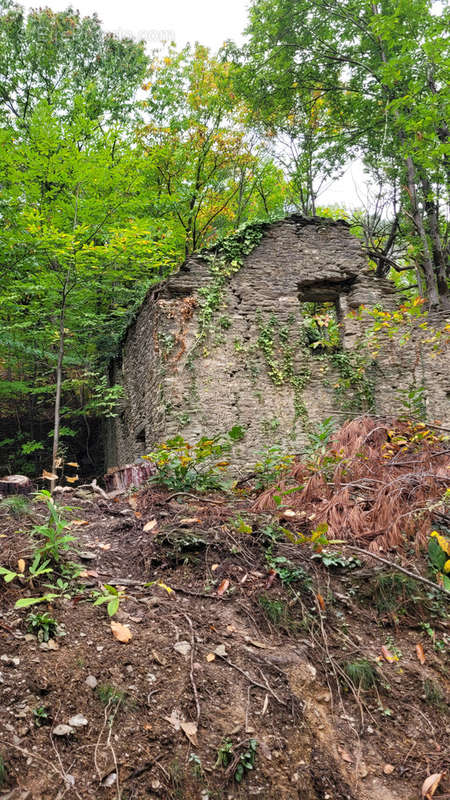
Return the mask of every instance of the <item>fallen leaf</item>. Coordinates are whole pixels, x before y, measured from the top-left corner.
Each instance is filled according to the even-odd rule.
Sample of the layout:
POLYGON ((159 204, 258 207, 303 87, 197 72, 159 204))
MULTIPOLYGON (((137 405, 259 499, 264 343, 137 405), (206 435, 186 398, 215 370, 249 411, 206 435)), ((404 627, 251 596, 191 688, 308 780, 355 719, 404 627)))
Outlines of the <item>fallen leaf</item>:
POLYGON ((255 647, 262 649, 272 649, 271 647, 259 641, 251 639, 250 637, 245 637, 245 641, 254 646, 255 647))
POLYGON ((389 650, 383 645, 381 648, 381 652, 383 657, 388 663, 392 663, 395 661, 395 657, 391 654, 389 650))
POLYGON ((76 527, 81 526, 87 525, 90 523, 86 520, 80 520, 76 519, 78 520, 74 520, 68 525, 76 527))
POLYGON ((220 657, 225 657, 227 656, 226 649, 224 644, 223 644, 216 646, 214 653, 220 657))
POLYGON ((180 712, 178 709, 173 709, 172 713, 171 713, 170 717, 164 717, 164 719, 170 723, 174 728, 176 731, 180 730, 182 720, 180 712))
POLYGON ((265 697, 261 713, 261 715, 264 715, 266 713, 268 706, 269 699, 269 695, 267 694, 266 693, 265 697))
POLYGON ((67 462, 67 465, 70 466, 77 468, 79 467, 79 464, 76 462, 67 462))
POLYGON ((132 638, 132 634, 128 626, 122 624, 115 621, 111 621, 111 629, 114 636, 119 642, 125 643, 129 642, 132 638))
POLYGON ((111 544, 109 543, 99 543, 98 546, 101 549, 105 551, 107 551, 111 549, 111 544))
POLYGON ((135 510, 134 515, 137 519, 141 519, 142 517, 142 512, 136 511, 135 510))
POLYGON ((73 483, 79 480, 79 476, 78 475, 70 477, 71 476, 64 476, 66 477, 66 481, 70 483, 73 483))
POLYGON ((98 577, 98 571, 96 570, 83 570, 83 571, 79 573, 79 576, 84 578, 91 577, 98 577))
POLYGON ((385 764, 383 769, 383 773, 386 775, 389 775, 393 773, 395 768, 393 765, 389 764, 385 764))
POLYGON ((48 480, 56 480, 58 479, 58 475, 55 474, 47 471, 44 469, 43 468, 42 477, 48 480))
POLYGON ((24 573, 26 567, 26 563, 24 559, 23 558, 19 558, 21 559, 18 559, 18 572, 20 573, 24 573))
POLYGON ((319 593, 317 593, 316 596, 317 600, 322 611, 325 611, 326 607, 325 606, 325 602, 323 596, 319 593))
POLYGON ((219 565, 220 564, 213 564, 211 567, 211 571, 216 571, 218 569, 219 565))
POLYGON ((224 579, 218 588, 217 593, 218 596, 222 596, 226 592, 230 585, 230 583, 229 579, 224 579))
POLYGON ((342 750, 341 753, 341 759, 348 763, 352 763, 352 759, 351 757, 346 751, 342 750))
POLYGON ((182 525, 187 525, 200 523, 202 521, 198 518, 185 518, 180 520, 179 524, 182 525))
POLYGON ((296 512, 294 510, 290 509, 286 509, 285 511, 284 509, 282 516, 289 518, 294 517, 296 516, 296 512))
POLYGON ((215 660, 215 654, 213 653, 208 653, 206 657, 207 662, 211 662, 215 660))
POLYGON ((132 507, 130 508, 136 509, 137 507, 137 497, 134 495, 130 495, 128 498, 128 504, 132 507))
POLYGON ((181 722, 180 726, 183 731, 193 746, 197 747, 198 745, 197 732, 198 728, 197 727, 197 723, 193 722, 181 722))
POLYGON ((423 648, 421 644, 420 643, 416 645, 416 651, 417 657, 422 666, 425 662, 425 656, 423 648))
POLYGON ((159 654, 155 649, 152 649, 152 656, 153 660, 162 666, 165 666, 166 662, 159 654))
POLYGON ((52 730, 52 734, 58 736, 64 736, 72 734, 75 730, 70 726, 66 724, 59 724, 52 730))
POLYGON ((428 800, 433 797, 434 794, 444 774, 444 772, 433 774, 426 778, 422 786, 422 798, 426 798, 428 800))
POLYGON ((226 630, 230 633, 236 632, 236 629, 234 625, 231 624, 226 626, 226 630))
POLYGON ((143 531, 146 532, 152 531, 157 525, 157 519, 153 519, 149 521, 143 526, 143 531))
POLYGON ((268 579, 266 583, 266 588, 270 588, 272 585, 277 575, 277 574, 276 570, 272 568, 271 570, 270 568, 268 575, 268 579))

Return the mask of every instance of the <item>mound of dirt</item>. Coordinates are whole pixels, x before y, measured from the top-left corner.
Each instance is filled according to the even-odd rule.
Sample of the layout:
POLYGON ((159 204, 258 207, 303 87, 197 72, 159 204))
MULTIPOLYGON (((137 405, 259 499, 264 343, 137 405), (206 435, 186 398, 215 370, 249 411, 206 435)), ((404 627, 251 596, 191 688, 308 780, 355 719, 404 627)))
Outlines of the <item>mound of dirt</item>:
MULTIPOLYGON (((250 499, 232 500, 220 495, 167 499, 167 493, 148 490, 112 501, 82 490, 64 494, 76 544, 70 558, 82 564, 82 573, 75 581, 66 579, 61 568, 33 587, 23 571, 10 583, 0 582, 0 687, 3 701, 0 713, 0 796, 6 800, 58 800, 64 798, 142 800, 257 798, 264 800, 402 800, 419 798, 425 777, 448 769, 448 668, 445 658, 447 627, 445 601, 383 567, 357 561, 343 546, 332 565, 281 538, 272 515, 252 512, 250 499), (92 604, 104 584, 117 588, 120 599, 113 632, 105 604, 92 604), (59 623, 47 642, 30 627, 29 613, 47 613, 59 623), (16 600, 44 591, 60 595, 50 602, 15 610, 16 600), (236 520, 244 519, 251 532, 240 533, 236 520)), ((0 564, 17 570, 19 558, 29 564, 33 546, 26 532, 34 524, 31 516, 16 519, 5 514, 1 517, 0 564)), ((443 775, 436 797, 450 792, 449 775, 443 775)), ((31 513, 39 523, 42 508, 31 513)))

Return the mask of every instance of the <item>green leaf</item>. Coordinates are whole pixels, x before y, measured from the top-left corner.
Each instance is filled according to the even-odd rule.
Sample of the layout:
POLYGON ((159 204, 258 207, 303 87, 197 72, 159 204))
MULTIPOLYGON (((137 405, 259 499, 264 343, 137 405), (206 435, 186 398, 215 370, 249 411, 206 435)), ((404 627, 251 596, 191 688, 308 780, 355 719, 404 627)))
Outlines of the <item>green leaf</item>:
POLYGON ((116 597, 109 601, 107 608, 108 615, 111 617, 118 611, 119 607, 120 600, 119 597, 116 597))

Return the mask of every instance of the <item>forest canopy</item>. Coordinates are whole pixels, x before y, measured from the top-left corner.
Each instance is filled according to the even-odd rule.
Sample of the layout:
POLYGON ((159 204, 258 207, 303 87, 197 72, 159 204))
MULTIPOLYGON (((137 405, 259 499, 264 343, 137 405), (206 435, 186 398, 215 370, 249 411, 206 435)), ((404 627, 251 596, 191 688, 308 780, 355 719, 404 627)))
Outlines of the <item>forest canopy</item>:
POLYGON ((1 470, 32 474, 68 455, 82 460, 86 473, 94 463, 97 419, 114 413, 121 387, 109 386, 106 368, 148 288, 172 272, 187 255, 252 221, 276 219, 290 212, 347 216, 362 239, 377 275, 390 278, 407 298, 423 295, 432 310, 445 311, 449 304, 448 192, 450 155, 448 137, 449 100, 448 7, 421 0, 253 0, 243 47, 228 43, 216 54, 200 44, 148 54, 143 43, 106 32, 97 16, 84 17, 72 10, 35 9, 29 12, 10 0, 0 0, 0 278, 0 415, 1 470), (365 209, 320 209, 320 191, 358 157, 372 179, 372 198, 365 209))

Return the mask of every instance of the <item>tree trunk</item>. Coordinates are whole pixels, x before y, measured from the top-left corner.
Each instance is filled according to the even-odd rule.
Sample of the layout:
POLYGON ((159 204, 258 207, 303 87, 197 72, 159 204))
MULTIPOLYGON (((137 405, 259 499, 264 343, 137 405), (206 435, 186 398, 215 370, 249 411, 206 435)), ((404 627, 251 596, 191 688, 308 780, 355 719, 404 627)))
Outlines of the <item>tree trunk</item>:
MULTIPOLYGON (((61 394, 65 340, 65 334, 64 330, 66 303, 67 279, 64 285, 60 312, 59 331, 59 341, 58 356, 56 372, 56 387, 54 411, 54 427, 52 457, 52 474, 56 476, 59 442, 60 418, 61 394)), ((53 494, 56 483, 56 478, 52 478, 50 484, 50 491, 53 494)))
POLYGON ((432 258, 421 212, 418 204, 417 197, 415 169, 412 159, 409 155, 406 160, 408 193, 411 201, 412 217, 417 232, 420 237, 423 249, 422 260, 422 266, 426 282, 428 297, 431 308, 440 309, 440 300, 437 282, 432 258))

